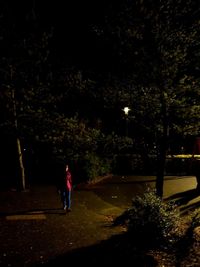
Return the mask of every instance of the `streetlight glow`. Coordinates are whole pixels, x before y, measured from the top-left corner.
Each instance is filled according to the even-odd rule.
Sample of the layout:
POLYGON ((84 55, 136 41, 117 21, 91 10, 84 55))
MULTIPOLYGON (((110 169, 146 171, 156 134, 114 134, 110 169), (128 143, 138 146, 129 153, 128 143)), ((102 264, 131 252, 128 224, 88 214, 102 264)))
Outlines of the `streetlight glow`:
POLYGON ((125 115, 129 115, 128 114, 130 110, 130 108, 128 107, 124 107, 123 112, 124 110, 125 115))

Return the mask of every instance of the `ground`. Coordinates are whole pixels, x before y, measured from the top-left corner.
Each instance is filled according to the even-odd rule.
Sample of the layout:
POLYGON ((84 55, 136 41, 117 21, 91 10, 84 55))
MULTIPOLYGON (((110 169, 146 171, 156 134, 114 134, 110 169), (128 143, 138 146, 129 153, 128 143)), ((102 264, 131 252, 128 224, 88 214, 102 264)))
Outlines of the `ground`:
MULTIPOLYGON (((174 255, 164 251, 144 251, 131 247, 126 235, 126 228, 112 226, 113 218, 119 215, 127 208, 131 205, 131 198, 138 192, 142 192, 142 188, 146 185, 146 180, 139 177, 133 181, 128 179, 128 177, 107 179, 105 183, 101 183, 86 187, 78 187, 74 189, 72 197, 72 212, 66 213, 62 210, 62 205, 58 191, 54 185, 35 185, 25 192, 19 192, 11 190, 0 192, 0 234, 1 238, 0 253, 0 266, 28 267, 39 266, 66 266, 67 261, 75 264, 80 262, 89 265, 101 265, 107 264, 114 265, 120 263, 137 267, 166 266, 175 267, 174 255)), ((179 263, 179 267, 192 266, 200 266, 199 253, 200 249, 198 238, 191 246, 190 250, 185 252, 185 254, 179 263)), ((170 184, 171 182, 171 196, 175 196, 178 192, 174 188, 184 191, 179 184, 181 180, 177 179, 167 179, 165 185, 165 196, 169 196, 170 184)), ((195 180, 187 177, 181 181, 190 191, 194 186, 195 180)), ((184 208, 190 202, 191 206, 195 204, 193 198, 182 206, 184 208)), ((152 184, 154 181, 148 178, 148 184, 152 184)), ((198 197, 195 203, 198 204, 198 197)))

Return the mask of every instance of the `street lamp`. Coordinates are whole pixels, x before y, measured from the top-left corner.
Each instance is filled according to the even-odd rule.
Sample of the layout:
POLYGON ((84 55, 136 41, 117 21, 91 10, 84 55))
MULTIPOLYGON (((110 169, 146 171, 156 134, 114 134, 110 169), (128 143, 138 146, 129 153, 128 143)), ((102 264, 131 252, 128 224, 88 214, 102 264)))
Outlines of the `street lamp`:
POLYGON ((127 117, 130 110, 130 108, 128 107, 124 107, 123 112, 124 110, 125 115, 127 115, 127 117))
POLYGON ((128 114, 130 110, 130 108, 128 107, 124 107, 123 110, 125 114, 126 118, 126 136, 128 136, 128 114))

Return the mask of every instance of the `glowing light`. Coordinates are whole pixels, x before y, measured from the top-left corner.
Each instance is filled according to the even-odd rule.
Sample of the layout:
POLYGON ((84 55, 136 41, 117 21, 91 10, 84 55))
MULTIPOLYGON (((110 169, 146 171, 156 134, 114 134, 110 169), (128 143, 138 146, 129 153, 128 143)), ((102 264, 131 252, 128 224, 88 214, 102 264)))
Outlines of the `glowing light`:
POLYGON ((175 155, 167 155, 168 158, 196 158, 200 159, 200 155, 196 154, 198 155, 188 154, 177 154, 175 155))
POLYGON ((124 109, 123 110, 126 115, 128 115, 128 114, 130 110, 130 108, 128 107, 124 107, 124 109))

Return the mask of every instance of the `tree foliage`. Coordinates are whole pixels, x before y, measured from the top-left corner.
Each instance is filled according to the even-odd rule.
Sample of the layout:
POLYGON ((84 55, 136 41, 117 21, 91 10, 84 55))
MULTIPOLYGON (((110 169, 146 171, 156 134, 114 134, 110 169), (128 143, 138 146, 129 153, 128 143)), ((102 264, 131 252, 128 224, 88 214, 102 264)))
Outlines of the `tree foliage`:
MULTIPOLYGON (((59 45, 56 40, 59 23, 41 20, 40 5, 37 10, 33 6, 23 13, 11 11, 16 15, 11 16, 10 9, 6 9, 7 3, 2 6, 0 47, 1 45, 1 62, 0 66, 1 88, 0 98, 1 102, 1 129, 13 136, 18 136, 24 145, 28 144, 33 148, 36 143, 47 145, 53 156, 64 159, 68 157, 75 159, 80 158, 89 153, 104 157, 140 144, 149 144, 148 151, 157 149, 158 159, 158 169, 157 188, 158 194, 162 196, 162 192, 165 158, 168 148, 169 141, 180 135, 198 135, 199 131, 199 49, 199 30, 200 16, 197 2, 191 0, 186 3, 182 0, 176 1, 169 0, 165 1, 137 0, 133 2, 128 0, 120 2, 110 1, 106 3, 98 4, 102 12, 96 16, 90 16, 84 25, 91 26, 84 33, 88 40, 84 42, 83 53, 87 43, 93 46, 90 53, 88 48, 86 56, 78 54, 85 63, 80 64, 66 59, 71 51, 62 50, 64 60, 60 61, 59 45), (129 106, 131 110, 128 120, 129 124, 129 138, 125 137, 124 124, 127 121, 122 112, 123 106, 129 106), (17 132, 15 121, 13 117, 13 103, 16 105, 17 132), (87 56, 93 58, 86 63, 87 56), (13 92, 15 97, 13 102, 13 92)), ((75 42, 81 39, 75 37, 75 42)))
POLYGON ((182 0, 175 2, 170 0, 166 1, 138 1, 133 2, 125 1, 111 6, 105 18, 105 24, 96 26, 95 31, 100 39, 104 40, 104 44, 110 53, 109 62, 114 62, 110 71, 119 77, 124 83, 124 96, 127 92, 126 88, 129 87, 129 98, 128 102, 133 114, 133 123, 144 137, 151 136, 150 140, 152 144, 156 143, 158 150, 158 167, 157 188, 158 194, 162 196, 163 179, 165 162, 165 157, 168 147, 169 138, 179 135, 195 135, 199 133, 199 113, 200 109, 199 100, 199 64, 198 60, 199 50, 199 27, 200 15, 197 1, 188 1, 186 5, 182 0))

